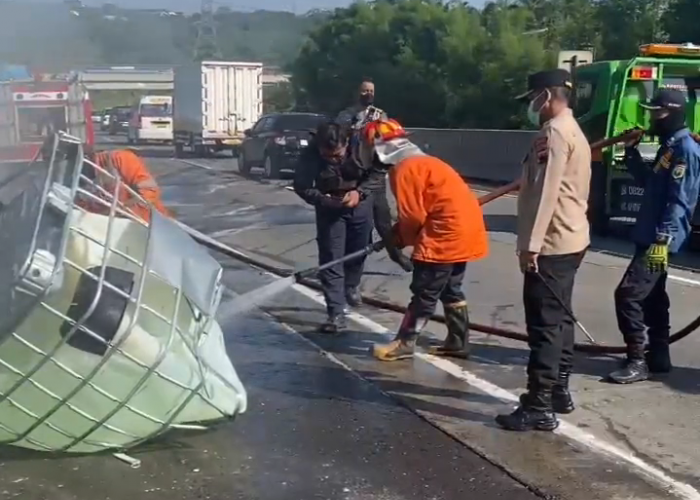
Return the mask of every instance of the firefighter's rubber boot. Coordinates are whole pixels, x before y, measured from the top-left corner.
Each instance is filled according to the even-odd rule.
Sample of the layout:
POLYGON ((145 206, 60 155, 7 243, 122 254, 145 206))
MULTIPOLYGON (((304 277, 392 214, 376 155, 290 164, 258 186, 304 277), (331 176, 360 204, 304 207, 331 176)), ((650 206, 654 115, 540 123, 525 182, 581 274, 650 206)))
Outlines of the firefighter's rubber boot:
POLYGON ((372 355, 379 360, 384 361, 395 361, 413 358, 417 340, 420 333, 430 319, 428 318, 415 318, 409 308, 405 315, 400 328, 395 338, 390 342, 386 344, 374 344, 372 348, 372 355))
POLYGON ((552 390, 552 407, 554 412, 560 414, 570 414, 576 409, 569 389, 569 383, 572 370, 571 367, 560 367, 558 379, 552 390))
POLYGON ((466 302, 444 306, 444 314, 448 333, 442 345, 428 348, 428 353, 437 356, 450 357, 462 359, 468 359, 470 354, 469 337, 469 322, 468 307, 466 302))
POLYGON ((645 359, 650 373, 656 375, 664 375, 670 373, 673 368, 670 355, 670 347, 667 341, 665 342, 661 342, 649 341, 645 355, 645 359))
POLYGON ((332 334, 339 333, 346 328, 346 319, 344 314, 330 313, 327 318, 325 322, 320 325, 319 331, 322 333, 332 334))
POLYGON ((532 390, 521 397, 521 404, 513 413, 498 415, 495 420, 498 425, 507 430, 513 431, 524 432, 536 430, 543 431, 553 431, 559 426, 559 422, 552 408, 552 391, 541 388, 535 391, 532 390))
POLYGON ((346 299, 347 303, 350 307, 359 307, 362 303, 362 297, 357 288, 347 288, 345 292, 346 299))
POLYGON ((649 376, 649 372, 645 357, 643 345, 633 344, 627 346, 627 358, 622 368, 609 374, 608 381, 619 384, 629 384, 648 380, 649 376))

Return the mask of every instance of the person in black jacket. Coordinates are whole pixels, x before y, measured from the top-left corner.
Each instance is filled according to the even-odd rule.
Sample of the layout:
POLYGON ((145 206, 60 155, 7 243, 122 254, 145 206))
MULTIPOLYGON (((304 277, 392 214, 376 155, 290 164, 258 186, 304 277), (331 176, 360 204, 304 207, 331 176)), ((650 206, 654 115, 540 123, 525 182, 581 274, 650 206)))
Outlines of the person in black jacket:
MULTIPOLYGON (((336 122, 327 122, 319 126, 309 146, 305 149, 295 174, 293 187, 295 192, 306 202, 315 207, 319 258, 319 266, 340 258, 350 253, 360 250, 370 243, 374 219, 379 221, 377 229, 384 242, 390 241, 391 219, 385 192, 385 172, 373 169, 364 169, 349 153, 348 147, 351 130, 336 122)), ((345 325, 346 305, 356 307, 362 303, 358 289, 363 271, 365 258, 361 258, 334 266, 319 273, 327 308, 328 317, 320 330, 327 333, 339 332, 345 325)), ((410 267, 410 261, 395 249, 389 252, 391 258, 399 262, 396 252, 403 257, 402 268, 410 267)))

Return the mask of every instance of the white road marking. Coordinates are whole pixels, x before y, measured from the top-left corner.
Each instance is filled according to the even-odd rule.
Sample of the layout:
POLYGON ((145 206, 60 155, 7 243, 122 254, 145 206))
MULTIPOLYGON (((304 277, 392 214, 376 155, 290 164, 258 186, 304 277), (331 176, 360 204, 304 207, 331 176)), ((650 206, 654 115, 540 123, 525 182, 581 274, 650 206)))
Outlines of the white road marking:
MULTIPOLYGON (((667 279, 688 285, 693 286, 700 287, 700 280, 693 279, 671 274, 669 274, 667 279)), ((617 257, 624 258, 624 256, 618 255, 610 252, 604 251, 598 251, 594 250, 594 252, 606 255, 611 255, 617 257)), ((484 194, 488 194, 490 191, 479 189, 473 189, 477 193, 484 194)), ((516 195, 509 194, 502 197, 504 198, 516 198, 516 195)), ((696 274, 694 271, 688 270, 689 273, 696 274)))
POLYGON ((698 280, 683 277, 669 274, 668 279, 682 283, 694 286, 700 286, 700 281, 698 280))
POLYGON ((193 166, 194 166, 208 170, 215 170, 214 168, 208 165, 188 160, 177 158, 176 160, 183 163, 193 166))
POLYGON ((237 228, 221 230, 214 232, 208 234, 209 237, 215 238, 219 238, 225 236, 230 236, 254 229, 260 229, 264 228, 268 225, 264 223, 254 224, 241 228, 237 228))
MULTIPOLYGON (((567 422, 562 420, 560 426, 555 432, 590 449, 595 452, 613 459, 624 461, 633 468, 641 475, 655 482, 663 487, 677 498, 683 500, 700 500, 700 491, 688 484, 677 480, 671 477, 663 471, 638 457, 567 422)), ((518 396, 462 368, 451 361, 429 355, 424 352, 417 351, 416 356, 435 367, 463 381, 482 392, 494 398, 507 403, 512 403, 518 401, 518 396)), ((349 312, 348 318, 372 332, 385 336, 390 339, 394 336, 393 332, 371 319, 356 312, 349 312)), ((215 246, 232 255, 237 254, 251 259, 246 253, 232 248, 180 222, 176 221, 183 229, 192 235, 215 246)), ((321 293, 299 284, 293 284, 292 289, 320 304, 325 306, 325 301, 321 293)), ((264 272, 269 276, 280 278, 273 273, 264 272)))
MULTIPOLYGON (((560 426, 555 432, 581 444, 596 452, 617 460, 623 460, 636 469, 643 475, 661 485, 678 498, 686 500, 700 500, 700 492, 688 484, 674 479, 661 470, 632 454, 585 431, 574 425, 562 420, 560 426)), ((453 376, 464 381, 471 386, 494 398, 508 403, 517 402, 519 398, 514 394, 462 368, 451 361, 421 352, 417 352, 416 357, 453 376)), ((394 333, 371 319, 355 312, 350 312, 348 318, 374 333, 381 334, 393 339, 394 333)), ((298 292, 320 304, 325 305, 324 297, 316 291, 296 283, 292 288, 298 292)))

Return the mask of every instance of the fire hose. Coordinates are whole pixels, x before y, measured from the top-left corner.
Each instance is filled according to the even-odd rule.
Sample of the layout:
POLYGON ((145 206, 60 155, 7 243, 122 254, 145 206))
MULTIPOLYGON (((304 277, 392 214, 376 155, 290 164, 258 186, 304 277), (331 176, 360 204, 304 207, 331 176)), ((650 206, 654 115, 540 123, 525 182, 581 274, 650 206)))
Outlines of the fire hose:
MULTIPOLYGON (((211 249, 239 261, 283 278, 294 276, 296 282, 312 289, 321 291, 322 287, 319 282, 311 278, 320 270, 338 263, 368 255, 384 248, 381 242, 367 247, 352 254, 347 255, 341 259, 324 265, 297 272, 272 265, 222 243, 181 223, 177 223, 198 242, 211 249)), ((469 322, 469 326, 471 330, 502 338, 524 342, 528 341, 527 333, 476 323, 469 322)), ((576 351, 591 354, 620 354, 626 352, 626 347, 600 344, 577 343, 574 345, 576 351)), ((646 131, 636 129, 614 137, 595 142, 591 146, 592 150, 605 148, 618 143, 641 137, 646 131)), ((406 307, 392 302, 383 300, 370 296, 362 295, 364 304, 381 309, 402 314, 406 314, 406 307)), ((479 198, 479 204, 483 205, 512 192, 517 191, 519 187, 520 181, 516 181, 497 189, 479 198)), ((700 327, 700 315, 696 319, 670 336, 670 344, 682 340, 700 327)), ((430 320, 445 324, 445 319, 443 315, 434 314, 430 320)), ((700 136, 694 136, 695 140, 700 142, 700 136)), ((573 319, 577 321, 575 317, 570 313, 573 319)))

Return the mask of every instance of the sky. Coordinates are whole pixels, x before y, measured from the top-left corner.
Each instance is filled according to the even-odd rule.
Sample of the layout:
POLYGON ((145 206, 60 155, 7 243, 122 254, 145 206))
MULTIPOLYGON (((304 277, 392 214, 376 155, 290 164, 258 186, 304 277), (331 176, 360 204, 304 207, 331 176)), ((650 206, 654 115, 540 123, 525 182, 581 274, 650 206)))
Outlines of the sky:
MULTIPOLYGON (((314 9, 329 9, 345 6, 352 2, 348 0, 215 0, 215 8, 219 6, 225 6, 234 10, 249 11, 262 9, 271 10, 293 11, 297 13, 302 13, 314 9)), ((191 13, 199 10, 202 0, 110 0, 117 5, 126 8, 164 9, 191 13)), ((107 0, 83 0, 83 4, 87 6, 99 6, 107 2, 107 0)), ((62 3, 64 0, 15 0, 17 1, 37 3, 62 3)), ((486 0, 469 0, 470 5, 481 8, 486 0)))

